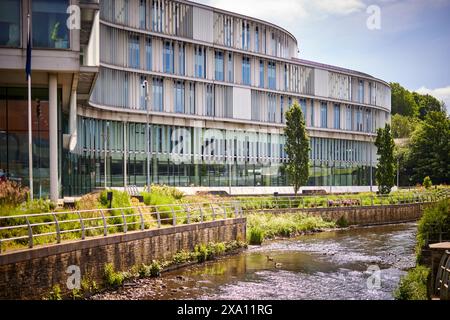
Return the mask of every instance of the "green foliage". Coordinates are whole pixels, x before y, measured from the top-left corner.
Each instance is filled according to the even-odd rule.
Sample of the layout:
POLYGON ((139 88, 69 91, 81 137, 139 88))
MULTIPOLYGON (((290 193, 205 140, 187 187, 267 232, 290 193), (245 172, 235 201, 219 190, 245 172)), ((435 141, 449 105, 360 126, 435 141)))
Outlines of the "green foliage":
POLYGON ((295 102, 286 113, 286 126, 284 132, 286 138, 285 149, 288 157, 288 161, 286 169, 290 183, 293 185, 295 193, 297 195, 299 188, 307 183, 309 175, 309 157, 310 145, 303 114, 301 108, 297 102, 295 102))
POLYGON ((392 130, 392 134, 394 139, 401 139, 410 138, 415 129, 417 128, 420 122, 419 120, 413 117, 403 116, 399 114, 396 114, 392 116, 391 122, 392 130))
POLYGON ((48 300, 62 300, 61 289, 59 285, 54 285, 49 293, 45 299, 48 300))
MULTIPOLYGON (((105 190, 101 192, 99 197, 100 205, 105 208, 109 208, 109 201, 107 200, 107 196, 108 192, 112 192, 113 194, 111 205, 111 208, 121 209, 122 208, 129 208, 124 210, 123 209, 123 214, 126 215, 135 214, 134 210, 129 207, 132 207, 131 199, 128 193, 116 190, 105 190)), ((121 210, 112 210, 108 212, 112 217, 108 219, 108 224, 112 224, 119 225, 123 224, 123 219, 121 210)), ((138 229, 139 225, 135 223, 138 221, 138 216, 126 217, 127 226, 128 230, 132 231, 138 229)), ((116 228, 120 231, 124 230, 122 226, 116 228)))
POLYGON ((414 133, 411 139, 408 163, 412 170, 411 174, 412 182, 417 183, 421 183, 425 176, 429 176, 435 184, 446 184, 450 182, 450 120, 445 113, 439 112, 429 112, 422 123, 414 133))
POLYGON ((391 83, 391 93, 392 97, 391 101, 392 107, 392 115, 399 114, 405 116, 414 116, 418 115, 418 110, 419 108, 416 102, 412 93, 407 90, 397 83, 391 83))
POLYGON ((417 259, 420 260, 421 256, 421 252, 426 244, 427 240, 433 240, 435 241, 439 239, 439 233, 445 233, 450 234, 450 199, 445 199, 429 207, 425 208, 424 212, 418 224, 417 241, 417 245, 416 249, 417 259))
POLYGON ((264 240, 264 232, 261 228, 255 227, 253 228, 251 228, 249 232, 249 244, 254 245, 261 245, 264 240))
POLYGON ((394 296, 396 300, 428 300, 427 285, 427 281, 430 273, 430 269, 423 266, 418 266, 408 271, 407 275, 401 278, 399 286, 394 292, 394 296))
POLYGON ((123 282, 125 277, 124 276, 121 272, 115 272, 114 267, 112 263, 109 263, 105 265, 104 270, 104 277, 105 285, 108 287, 116 287, 121 286, 123 282))
POLYGON ((251 214, 247 216, 247 238, 250 244, 261 244, 265 238, 270 238, 269 239, 277 236, 290 237, 303 232, 316 231, 326 228, 330 228, 335 227, 335 223, 325 221, 319 217, 313 217, 298 213, 286 213, 284 214, 251 214))
POLYGON ((389 124, 386 124, 384 129, 380 128, 378 129, 375 144, 377 148, 377 153, 379 157, 376 174, 376 180, 378 184, 380 194, 389 194, 391 190, 394 185, 395 173, 394 147, 395 145, 391 133, 389 124))
POLYGON ((154 260, 151 264, 149 268, 149 273, 150 277, 159 277, 162 269, 162 267, 160 263, 154 260))
POLYGON ((346 228, 350 225, 349 224, 347 220, 344 216, 341 216, 336 222, 336 226, 340 228, 346 228))
POLYGON ((416 103, 418 107, 418 114, 419 118, 423 120, 427 115, 428 113, 433 112, 445 112, 445 108, 444 104, 432 96, 427 94, 428 95, 422 95, 415 92, 413 92, 413 96, 416 103))
POLYGON ((432 186, 432 182, 429 176, 427 176, 426 178, 425 176, 423 183, 423 187, 427 188, 425 189, 430 189, 432 186))
POLYGON ((160 214, 160 218, 162 219, 162 223, 171 224, 173 220, 173 215, 172 208, 176 213, 177 217, 180 221, 184 221, 185 217, 185 212, 181 206, 175 205, 178 201, 184 195, 175 188, 168 187, 164 186, 159 186, 153 185, 151 189, 151 193, 145 192, 141 193, 142 197, 143 195, 145 205, 150 206, 158 206, 157 209, 160 214))

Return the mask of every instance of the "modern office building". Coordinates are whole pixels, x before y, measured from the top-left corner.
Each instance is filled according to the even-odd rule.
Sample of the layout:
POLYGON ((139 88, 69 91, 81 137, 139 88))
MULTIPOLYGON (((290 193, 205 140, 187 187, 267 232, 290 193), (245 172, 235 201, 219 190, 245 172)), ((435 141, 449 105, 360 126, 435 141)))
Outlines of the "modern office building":
POLYGON ((31 12, 33 42, 33 126, 34 184, 35 194, 49 195, 53 198, 86 193, 96 188, 130 185, 144 186, 149 182, 183 187, 286 186, 284 139, 285 113, 296 100, 302 107, 311 141, 311 163, 310 186, 368 186, 376 161, 376 150, 373 143, 376 130, 390 120, 391 92, 387 83, 364 73, 299 59, 298 44, 294 36, 284 29, 267 22, 188 1, 160 0, 104 0, 100 1, 74 0, 5 0, 0 3, 0 170, 27 183, 28 169, 26 131, 27 101, 25 76, 26 46, 26 17, 29 8, 31 12), (71 5, 80 5, 81 21, 79 30, 63 28, 72 11, 67 9, 71 5))

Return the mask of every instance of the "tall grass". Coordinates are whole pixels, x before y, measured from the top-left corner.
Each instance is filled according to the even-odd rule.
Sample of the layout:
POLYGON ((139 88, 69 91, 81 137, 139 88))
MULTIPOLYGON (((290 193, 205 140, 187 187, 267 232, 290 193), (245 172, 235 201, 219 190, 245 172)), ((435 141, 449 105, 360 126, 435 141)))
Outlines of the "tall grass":
POLYGON ((430 272, 430 269, 423 266, 418 266, 408 271, 407 275, 401 278, 400 283, 398 287, 394 292, 394 296, 396 300, 428 300, 427 283, 430 272))
POLYGON ((251 214, 247 216, 247 228, 248 232, 247 237, 250 243, 260 243, 265 239, 273 238, 279 236, 286 237, 290 237, 303 232, 324 230, 323 229, 335 227, 335 223, 326 221, 319 217, 312 217, 297 213, 282 214, 278 215, 272 214, 251 214))

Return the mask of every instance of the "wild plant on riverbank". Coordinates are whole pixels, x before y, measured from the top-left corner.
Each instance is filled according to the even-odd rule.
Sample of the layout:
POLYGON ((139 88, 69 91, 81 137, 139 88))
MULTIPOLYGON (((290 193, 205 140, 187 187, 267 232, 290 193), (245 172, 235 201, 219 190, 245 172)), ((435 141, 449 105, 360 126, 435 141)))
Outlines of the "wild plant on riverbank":
POLYGON ((250 244, 260 244, 265 239, 273 238, 278 236, 285 237, 290 237, 305 232, 310 232, 319 231, 328 228, 333 228, 337 225, 335 223, 326 221, 319 217, 312 217, 297 213, 288 213, 284 214, 252 214, 247 216, 247 238, 250 244))
POLYGON ((428 300, 427 287, 427 282, 430 271, 430 269, 426 267, 422 266, 418 266, 408 271, 407 275, 401 278, 399 286, 394 292, 395 299, 400 300, 428 300))

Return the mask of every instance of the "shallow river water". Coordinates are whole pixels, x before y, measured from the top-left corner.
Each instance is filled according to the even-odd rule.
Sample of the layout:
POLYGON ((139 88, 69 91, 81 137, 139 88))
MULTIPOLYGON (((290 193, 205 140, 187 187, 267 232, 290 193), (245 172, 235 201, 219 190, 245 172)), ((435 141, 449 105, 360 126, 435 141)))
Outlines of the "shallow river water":
POLYGON ((401 224, 327 232, 303 236, 293 239, 271 241, 262 246, 252 246, 245 252, 201 265, 197 265, 180 270, 167 273, 158 279, 140 279, 132 281, 122 288, 115 292, 97 295, 94 299, 235 299, 239 300, 254 299, 296 299, 393 299, 392 294, 405 270, 414 266, 415 260, 414 252, 416 224, 401 224))

